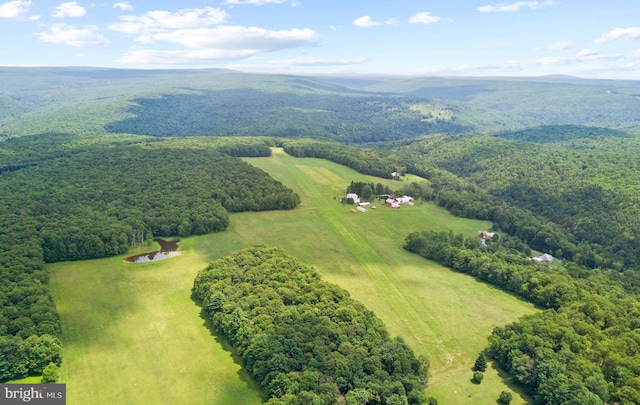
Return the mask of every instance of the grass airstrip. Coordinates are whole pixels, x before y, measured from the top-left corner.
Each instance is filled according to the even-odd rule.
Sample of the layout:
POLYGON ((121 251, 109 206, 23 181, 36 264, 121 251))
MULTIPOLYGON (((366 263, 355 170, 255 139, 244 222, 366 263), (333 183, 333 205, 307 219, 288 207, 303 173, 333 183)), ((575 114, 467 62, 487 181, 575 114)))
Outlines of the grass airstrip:
MULTIPOLYGON (((276 148, 272 157, 245 159, 296 191, 302 198, 302 206, 290 211, 233 213, 228 231, 181 240, 182 255, 157 262, 125 263, 122 256, 106 259, 52 264, 48 266, 53 294, 63 324, 64 360, 60 379, 67 384, 68 405, 157 404, 257 404, 263 402, 259 390, 242 368, 228 346, 205 327, 197 306, 189 298, 196 273, 210 261, 242 248, 257 245, 281 247, 319 271, 326 280, 340 285, 375 312, 385 323, 391 335, 404 337, 417 354, 427 354, 432 362, 428 394, 447 404, 494 404, 502 390, 511 389, 494 368, 488 369, 481 385, 471 384, 471 368, 493 327, 506 324, 535 311, 532 305, 490 286, 409 253, 402 249, 404 238, 410 232, 430 229, 455 231, 471 236, 488 225, 484 222, 457 218, 429 202, 392 210, 380 203, 376 210, 354 214, 333 197, 343 196, 350 181, 386 182, 393 188, 399 184, 360 174, 348 168, 324 160, 307 158, 295 159, 276 148)), ((515 392, 513 404, 525 403, 525 399, 515 392)))

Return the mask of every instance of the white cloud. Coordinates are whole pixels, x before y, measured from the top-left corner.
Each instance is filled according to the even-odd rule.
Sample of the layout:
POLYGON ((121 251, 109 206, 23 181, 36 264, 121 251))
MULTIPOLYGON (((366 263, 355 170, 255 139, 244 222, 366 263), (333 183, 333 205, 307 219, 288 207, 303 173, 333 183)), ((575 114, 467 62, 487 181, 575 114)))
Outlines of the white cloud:
POLYGON ((577 56, 582 57, 584 57, 595 56, 599 54, 598 52, 590 49, 584 49, 580 51, 579 51, 577 55, 577 56))
POLYGON ((526 7, 532 9, 537 9, 541 8, 545 6, 550 6, 554 4, 554 1, 547 1, 542 2, 536 1, 520 1, 510 4, 487 5, 478 7, 477 10, 482 13, 499 12, 513 12, 518 11, 522 8, 526 7))
POLYGON ((49 31, 40 32, 36 34, 41 42, 71 45, 75 47, 79 47, 87 45, 96 45, 109 44, 110 42, 99 33, 97 26, 92 25, 81 28, 76 28, 75 26, 64 24, 53 24, 49 29, 49 31))
POLYGON ((630 28, 616 28, 606 33, 602 34, 602 36, 594 41, 596 44, 600 44, 612 41, 621 40, 631 40, 640 39, 640 27, 632 27, 630 28))
POLYGON ((640 49, 638 49, 638 51, 637 49, 633 55, 634 57, 639 58, 640 58, 640 49))
POLYGON ((383 21, 373 21, 370 16, 363 16, 354 20, 353 23, 356 26, 363 28, 368 28, 376 26, 385 25, 392 25, 398 22, 396 19, 390 19, 383 21))
POLYGON ((410 18, 409 21, 410 23, 431 24, 437 23, 441 21, 442 17, 437 16, 433 16, 430 12, 420 12, 410 18))
POLYGON ((132 15, 118 17, 121 21, 110 26, 109 29, 128 34, 140 34, 170 30, 193 28, 219 24, 225 21, 228 15, 225 11, 217 8, 206 7, 199 9, 183 9, 173 13, 166 11, 151 11, 139 16, 132 15))
POLYGON ((113 4, 112 8, 119 8, 120 10, 127 11, 133 10, 133 6, 128 2, 124 1, 126 2, 120 2, 113 4))
POLYGON ((178 44, 191 48, 204 49, 222 49, 226 50, 243 49, 252 53, 266 52, 301 46, 315 44, 319 38, 318 34, 310 29, 298 29, 273 31, 255 27, 231 26, 220 26, 212 28, 203 28, 178 30, 170 32, 151 34, 144 37, 144 42, 149 43, 160 41, 178 44))
POLYGON ((162 41, 192 48, 191 50, 135 50, 119 59, 122 63, 187 64, 209 63, 218 61, 245 59, 263 53, 316 44, 319 39, 318 33, 310 29, 298 29, 273 31, 255 27, 229 26, 220 26, 212 28, 187 29, 151 34, 140 37, 141 42, 152 43, 162 41))
POLYGON ((72 2, 68 2, 62 3, 56 7, 56 11, 53 15, 53 17, 61 18, 68 17, 81 17, 86 14, 86 10, 76 2, 74 1, 72 2))
POLYGON ((354 20, 353 23, 356 26, 363 28, 370 28, 370 27, 382 25, 382 22, 376 22, 371 20, 373 19, 369 16, 363 16, 354 20))
POLYGON ((11 1, 6 3, 0 4, 0 18, 17 18, 21 16, 27 12, 32 3, 31 1, 26 1, 18 0, 16 1, 11 1))
POLYGON ((573 42, 569 41, 560 41, 548 45, 545 49, 552 50, 563 50, 568 49, 574 46, 573 42))

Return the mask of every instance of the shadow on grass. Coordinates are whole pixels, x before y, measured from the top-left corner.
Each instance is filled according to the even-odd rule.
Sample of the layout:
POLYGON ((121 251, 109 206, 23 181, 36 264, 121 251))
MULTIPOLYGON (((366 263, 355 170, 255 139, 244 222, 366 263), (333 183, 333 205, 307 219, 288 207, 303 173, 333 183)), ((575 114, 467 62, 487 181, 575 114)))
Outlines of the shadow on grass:
MULTIPOLYGON (((534 403, 533 399, 519 386, 514 382, 509 374, 504 370, 500 367, 496 361, 488 361, 488 363, 493 370, 495 370, 506 386, 514 393, 514 397, 519 396, 522 400, 524 405, 533 405, 534 403)), ((496 401, 497 405, 501 402, 496 401)))
MULTIPOLYGON (((224 336, 222 333, 215 329, 211 322, 206 315, 205 310, 201 308, 200 313, 200 316, 203 321, 203 325, 208 329, 210 334, 214 339, 221 346, 223 350, 229 353, 234 363, 241 367, 238 373, 239 378, 250 387, 254 389, 259 395, 262 402, 265 402, 267 399, 260 385, 256 382, 245 368, 244 369, 242 358, 237 354, 228 340, 224 336)), ((200 307, 201 307, 201 303, 191 294, 191 299, 200 307)))

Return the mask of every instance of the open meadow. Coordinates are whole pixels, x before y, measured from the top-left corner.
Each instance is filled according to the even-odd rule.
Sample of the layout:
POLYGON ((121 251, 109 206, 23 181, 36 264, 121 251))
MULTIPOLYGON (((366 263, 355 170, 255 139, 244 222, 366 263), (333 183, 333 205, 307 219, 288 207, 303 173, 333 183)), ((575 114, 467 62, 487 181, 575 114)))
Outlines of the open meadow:
MULTIPOLYGON (((302 206, 290 211, 250 212, 232 214, 230 227, 224 232, 186 239, 181 242, 182 255, 163 261, 137 264, 125 263, 122 257, 48 265, 55 301, 62 320, 65 358, 60 378, 67 383, 68 404, 249 404, 262 402, 259 391, 233 358, 228 346, 210 334, 199 315, 199 308, 189 298, 196 273, 210 261, 242 248, 257 245, 278 246, 316 268, 326 280, 340 285, 375 312, 385 323, 392 336, 400 335, 419 354, 427 354, 431 361, 430 394, 445 404, 494 404, 500 392, 508 388, 491 366, 480 386, 471 383, 471 368, 493 327, 511 322, 523 315, 537 311, 531 304, 465 275, 454 272, 402 249, 404 238, 411 232, 423 230, 451 230, 471 236, 488 225, 484 222, 458 218, 429 202, 392 210, 380 203, 367 213, 354 214, 333 197, 344 195, 347 185, 352 181, 382 182, 393 187, 393 182, 360 174, 348 168, 321 159, 293 158, 276 148, 272 157, 244 159, 295 190, 302 198, 302 206)), ((515 394, 513 404, 523 403, 525 399, 515 394)))

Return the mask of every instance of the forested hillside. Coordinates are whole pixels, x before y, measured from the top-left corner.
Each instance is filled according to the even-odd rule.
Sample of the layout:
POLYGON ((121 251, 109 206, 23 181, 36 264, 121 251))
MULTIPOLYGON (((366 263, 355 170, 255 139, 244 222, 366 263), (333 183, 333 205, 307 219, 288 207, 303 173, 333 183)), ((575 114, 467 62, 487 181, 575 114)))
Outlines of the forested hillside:
POLYGON ((299 197, 292 191, 259 170, 236 158, 219 151, 226 151, 238 155, 268 155, 271 151, 262 140, 217 141, 192 139, 182 142, 111 144, 71 147, 61 146, 72 140, 68 137, 50 134, 41 138, 54 147, 45 153, 42 149, 26 150, 15 146, 29 144, 22 138, 2 142, 1 147, 6 164, 12 169, 0 173, 0 241, 0 274, 3 280, 0 290, 0 352, 0 381, 41 372, 49 362, 59 365, 61 361, 60 325, 48 288, 44 263, 66 260, 79 260, 117 255, 156 236, 193 235, 224 230, 228 224, 228 211, 291 209, 299 204, 299 197))
POLYGON ((586 80, 568 76, 548 76, 525 78, 422 78, 411 78, 391 79, 368 86, 367 90, 398 92, 429 98, 454 100, 486 109, 478 113, 491 115, 499 113, 509 117, 508 121, 518 123, 520 127, 528 127, 550 124, 596 125, 620 128, 637 128, 640 117, 639 111, 640 103, 640 81, 586 80))
POLYGON ((545 127, 512 133, 500 133, 497 137, 481 136, 435 136, 422 139, 399 149, 420 156, 427 161, 466 179, 492 194, 515 205, 526 208, 561 226, 581 241, 589 242, 567 256, 564 247, 556 246, 550 253, 580 262, 588 255, 587 264, 593 267, 601 266, 618 270, 638 267, 640 254, 638 223, 640 217, 639 182, 640 169, 636 152, 640 146, 639 138, 620 132, 600 129, 562 126, 558 127, 545 127))
POLYGON ((427 101, 421 98, 374 94, 324 94, 275 93, 252 89, 235 89, 231 90, 201 92, 197 94, 165 95, 159 98, 133 100, 136 104, 126 111, 134 117, 108 124, 104 129, 113 133, 131 133, 158 136, 190 136, 197 135, 220 136, 251 135, 327 139, 347 143, 380 142, 416 136, 427 133, 446 132, 466 132, 471 128, 457 124, 455 119, 439 118, 427 101))
POLYGON ((0 68, 0 137, 12 137, 52 132, 83 134, 131 133, 156 136, 231 135, 306 137, 328 139, 343 143, 383 142, 431 133, 490 132, 525 129, 534 126, 552 124, 596 125, 624 129, 638 129, 640 120, 640 91, 637 81, 590 81, 567 77, 549 77, 522 79, 490 78, 402 78, 382 76, 360 77, 258 75, 222 70, 127 70, 88 68, 0 68))

